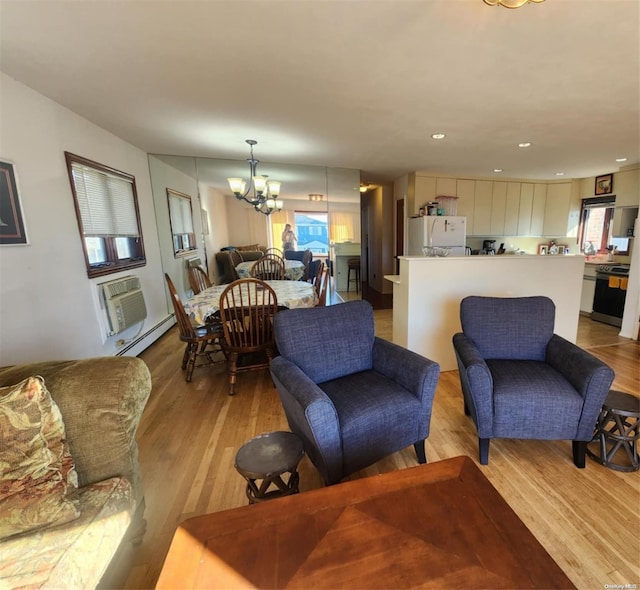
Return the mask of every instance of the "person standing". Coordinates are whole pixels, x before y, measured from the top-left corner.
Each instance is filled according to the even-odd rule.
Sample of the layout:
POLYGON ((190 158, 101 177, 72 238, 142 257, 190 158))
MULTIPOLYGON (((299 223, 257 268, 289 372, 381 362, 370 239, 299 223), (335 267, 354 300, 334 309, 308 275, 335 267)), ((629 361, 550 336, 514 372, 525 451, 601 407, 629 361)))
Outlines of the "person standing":
POLYGON ((295 250, 295 243, 297 242, 297 238, 292 228, 291 224, 287 223, 284 230, 282 234, 282 243, 283 251, 290 251, 295 250))

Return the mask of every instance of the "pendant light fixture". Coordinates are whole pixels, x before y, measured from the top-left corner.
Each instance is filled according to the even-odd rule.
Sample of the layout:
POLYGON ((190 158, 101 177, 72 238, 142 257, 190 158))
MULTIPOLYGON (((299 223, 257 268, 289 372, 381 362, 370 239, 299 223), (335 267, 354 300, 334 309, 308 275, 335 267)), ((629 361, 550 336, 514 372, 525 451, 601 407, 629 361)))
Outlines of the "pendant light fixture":
POLYGON ((227 178, 231 190, 238 200, 242 200, 253 206, 256 211, 265 215, 270 215, 272 212, 281 210, 283 206, 282 200, 277 199, 280 192, 281 182, 273 180, 268 180, 268 176, 257 174, 257 167, 259 160, 255 159, 253 152, 253 146, 257 144, 256 140, 249 139, 245 142, 250 146, 250 158, 247 159, 250 167, 250 179, 248 183, 241 178, 227 178))

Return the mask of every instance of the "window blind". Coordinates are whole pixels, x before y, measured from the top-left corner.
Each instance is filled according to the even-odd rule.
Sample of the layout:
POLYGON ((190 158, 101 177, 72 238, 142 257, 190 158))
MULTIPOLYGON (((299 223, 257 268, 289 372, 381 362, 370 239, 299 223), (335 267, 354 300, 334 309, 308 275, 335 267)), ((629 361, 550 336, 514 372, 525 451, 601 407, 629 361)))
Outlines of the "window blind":
POLYGON ((134 202, 133 183, 125 178, 118 177, 72 162, 72 171, 84 235, 92 237, 139 237, 138 225, 134 202))
POLYGON ((172 225, 172 234, 187 234, 194 233, 192 217, 191 204, 189 200, 173 195, 171 195, 169 201, 171 225, 172 225))

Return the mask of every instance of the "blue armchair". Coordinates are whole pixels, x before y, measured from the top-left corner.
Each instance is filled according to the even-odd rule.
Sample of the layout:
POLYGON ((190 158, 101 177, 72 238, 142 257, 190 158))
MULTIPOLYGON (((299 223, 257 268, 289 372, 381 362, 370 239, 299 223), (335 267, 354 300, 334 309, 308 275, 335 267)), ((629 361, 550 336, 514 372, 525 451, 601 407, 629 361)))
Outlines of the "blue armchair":
POLYGON ((420 463, 426 463, 425 440, 428 436, 434 395, 440 369, 438 364, 390 342, 375 337, 373 311, 366 301, 353 301, 332 306, 287 310, 277 313, 274 326, 277 347, 281 356, 273 359, 270 369, 292 432, 301 437, 308 455, 328 486, 386 456, 413 444, 420 463))
POLYGON ((554 333, 555 305, 548 297, 499 298, 471 296, 462 300, 460 308, 462 332, 454 335, 453 344, 457 359, 466 415, 471 415, 478 431, 480 464, 488 464, 489 445, 491 438, 505 438, 559 440, 572 440, 573 460, 577 467, 585 467, 586 443, 591 440, 598 415, 614 378, 613 370, 595 357, 554 333))

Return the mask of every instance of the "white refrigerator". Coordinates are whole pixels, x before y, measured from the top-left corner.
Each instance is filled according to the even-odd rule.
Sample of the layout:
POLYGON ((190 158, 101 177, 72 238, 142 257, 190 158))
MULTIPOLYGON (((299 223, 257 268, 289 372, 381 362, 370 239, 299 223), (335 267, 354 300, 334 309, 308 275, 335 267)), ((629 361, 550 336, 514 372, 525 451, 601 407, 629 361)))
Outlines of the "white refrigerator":
POLYGON ((423 216, 408 219, 408 256, 424 256, 423 247, 446 247, 451 249, 450 256, 464 256, 466 244, 466 216, 423 216))

